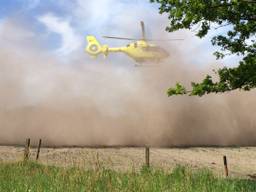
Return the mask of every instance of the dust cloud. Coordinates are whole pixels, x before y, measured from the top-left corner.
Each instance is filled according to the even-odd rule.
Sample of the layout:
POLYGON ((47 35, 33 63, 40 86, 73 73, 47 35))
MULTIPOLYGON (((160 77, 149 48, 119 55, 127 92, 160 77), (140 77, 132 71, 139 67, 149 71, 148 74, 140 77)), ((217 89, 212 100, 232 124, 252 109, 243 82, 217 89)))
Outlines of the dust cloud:
MULTIPOLYGON (((255 91, 247 92, 234 91, 233 93, 208 95, 200 98, 196 97, 180 96, 168 98, 166 94, 167 88, 178 81, 189 86, 191 80, 196 81, 202 79, 208 70, 196 68, 196 64, 187 62, 181 52, 177 51, 174 46, 169 48, 170 58, 157 66, 139 67, 133 67, 133 61, 113 61, 113 57, 106 60, 98 59, 93 61, 83 53, 78 53, 76 59, 68 60, 63 63, 54 56, 48 53, 41 47, 40 42, 35 34, 26 32, 14 22, 7 22, 0 34, 0 134, 0 144, 23 144, 26 138, 30 137, 34 142, 42 137, 44 145, 57 146, 96 146, 100 145, 107 146, 111 145, 136 146, 148 145, 157 146, 190 145, 256 145, 256 130, 255 91)), ((186 56, 193 57, 196 53, 186 56)))

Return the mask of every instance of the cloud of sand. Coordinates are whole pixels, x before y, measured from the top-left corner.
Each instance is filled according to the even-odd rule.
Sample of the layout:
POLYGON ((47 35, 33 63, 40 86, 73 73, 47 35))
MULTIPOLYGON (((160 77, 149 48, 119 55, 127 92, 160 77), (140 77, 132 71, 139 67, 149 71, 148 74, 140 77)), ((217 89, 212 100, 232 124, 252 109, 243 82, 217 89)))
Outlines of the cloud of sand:
MULTIPOLYGON (((209 95, 201 98, 184 96, 168 98, 165 92, 168 87, 178 81, 188 85, 191 80, 200 80, 208 70, 197 69, 195 64, 189 63, 189 58, 193 59, 199 53, 195 52, 185 58, 182 49, 176 49, 177 44, 167 46, 171 54, 171 58, 157 66, 145 67, 132 67, 130 60, 120 63, 110 59, 106 61, 99 59, 95 62, 82 54, 75 59, 64 64, 40 47, 40 42, 33 32, 12 21, 8 21, 3 24, 0 36, 0 135, 0 144, 22 144, 28 136, 34 141, 39 138, 43 139, 44 144, 51 145, 146 145, 162 146, 183 145, 256 145, 256 132, 255 91, 247 92, 241 92, 237 91, 227 94, 209 95)), ((210 65, 215 61, 209 61, 210 65)))

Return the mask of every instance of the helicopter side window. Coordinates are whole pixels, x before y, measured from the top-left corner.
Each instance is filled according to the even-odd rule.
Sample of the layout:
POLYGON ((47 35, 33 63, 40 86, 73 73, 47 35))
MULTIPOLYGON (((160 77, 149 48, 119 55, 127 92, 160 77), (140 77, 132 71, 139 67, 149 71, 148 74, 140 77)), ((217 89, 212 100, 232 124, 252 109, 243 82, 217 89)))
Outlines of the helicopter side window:
POLYGON ((130 47, 130 44, 127 44, 127 47, 130 47))
POLYGON ((137 47, 137 43, 135 41, 134 46, 136 49, 137 47))

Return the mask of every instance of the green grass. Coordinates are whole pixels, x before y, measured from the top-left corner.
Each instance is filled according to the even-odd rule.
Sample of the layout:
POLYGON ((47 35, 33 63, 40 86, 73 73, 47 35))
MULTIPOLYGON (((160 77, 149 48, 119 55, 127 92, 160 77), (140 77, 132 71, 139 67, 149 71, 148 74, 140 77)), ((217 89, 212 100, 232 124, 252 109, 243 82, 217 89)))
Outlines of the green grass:
POLYGON ((125 173, 108 170, 102 168, 99 170, 85 170, 77 168, 63 168, 51 166, 46 166, 32 162, 24 163, 21 162, 12 164, 0 163, 0 192, 35 192, 39 191, 52 192, 64 192, 103 191, 161 191, 184 192, 208 192, 212 191, 217 192, 256 192, 256 182, 248 180, 219 178, 213 175, 210 171, 205 169, 196 171, 193 171, 189 168, 178 166, 172 171, 167 172, 162 170, 142 168, 139 172, 127 172, 125 173))

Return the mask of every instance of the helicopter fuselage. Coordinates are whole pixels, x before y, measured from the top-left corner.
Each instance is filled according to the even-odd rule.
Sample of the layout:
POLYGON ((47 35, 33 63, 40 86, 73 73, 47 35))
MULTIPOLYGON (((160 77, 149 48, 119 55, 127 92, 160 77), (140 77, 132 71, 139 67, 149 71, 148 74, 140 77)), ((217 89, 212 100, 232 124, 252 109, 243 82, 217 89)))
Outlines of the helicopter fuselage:
MULTIPOLYGON (((168 57, 169 55, 167 51, 166 51, 162 48, 153 44, 150 44, 143 40, 142 40, 131 43, 127 44, 127 45, 128 46, 119 48, 121 52, 123 52, 138 62, 144 62, 159 61, 164 59, 168 57)), ((111 50, 116 49, 114 48, 108 48, 111 50)))
POLYGON ((86 50, 90 55, 94 56, 98 56, 101 53, 105 55, 106 57, 109 53, 114 52, 122 52, 126 54, 137 62, 141 63, 144 62, 151 62, 160 61, 168 57, 169 55, 167 51, 166 51, 162 48, 156 45, 152 44, 150 44, 144 40, 140 40, 135 42, 130 43, 123 47, 109 47, 106 45, 101 46, 94 36, 87 36, 88 46, 87 45, 86 50))

